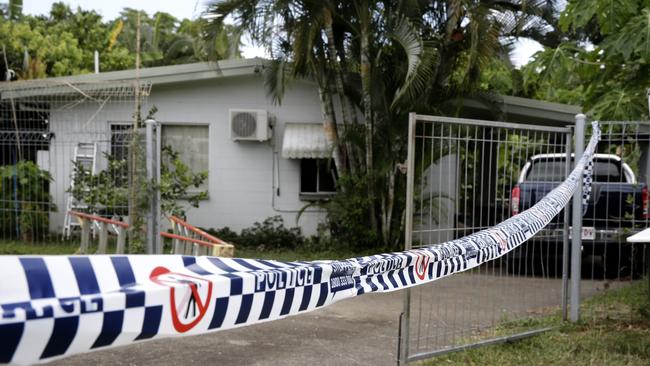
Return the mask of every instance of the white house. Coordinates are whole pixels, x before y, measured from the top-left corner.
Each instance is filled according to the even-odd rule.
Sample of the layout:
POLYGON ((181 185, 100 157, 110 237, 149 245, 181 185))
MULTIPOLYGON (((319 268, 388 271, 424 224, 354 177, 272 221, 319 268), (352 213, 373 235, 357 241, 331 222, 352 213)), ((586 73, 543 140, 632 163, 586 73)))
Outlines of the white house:
MULTIPOLYGON (((272 216, 281 215, 288 226, 299 225, 307 235, 316 233, 317 224, 324 218, 324 212, 310 206, 296 222, 298 212, 315 199, 332 194, 334 189, 328 164, 323 163, 330 153, 322 128, 322 116, 317 90, 314 84, 307 81, 295 81, 288 90, 281 105, 274 105, 266 95, 262 73, 264 61, 259 59, 221 61, 218 65, 201 63, 140 69, 138 76, 135 70, 119 71, 52 79, 6 83, 0 86, 0 97, 5 101, 13 99, 13 107, 18 109, 18 123, 22 133, 48 134, 47 141, 40 141, 30 157, 52 173, 54 181, 48 186, 58 210, 50 215, 50 230, 59 232, 63 223, 75 147, 81 142, 95 143, 98 148, 96 170, 104 169, 106 162, 101 152, 117 154, 114 136, 133 122, 133 86, 136 79, 152 88, 142 109, 144 114, 153 106, 158 108, 153 118, 162 124, 163 140, 180 152, 188 165, 196 171, 208 171, 208 199, 188 211, 188 221, 196 226, 217 228, 227 226, 237 231, 272 216), (110 85, 110 91, 96 91, 98 84, 110 85), (255 136, 249 141, 237 140, 238 136, 255 136)), ((564 125, 570 123, 579 109, 562 105, 509 97, 504 97, 501 110, 503 119, 543 121, 564 125)), ((490 118, 488 108, 470 101, 464 110, 473 117, 480 116, 490 118)))
MULTIPOLYGON (((188 212, 188 222, 207 228, 227 226, 237 231, 274 215, 281 215, 289 227, 295 225, 297 213, 314 199, 328 195, 334 190, 325 164, 318 164, 317 158, 327 158, 330 152, 323 134, 321 111, 316 87, 307 82, 297 82, 289 89, 281 106, 273 105, 266 96, 261 73, 264 61, 257 59, 220 62, 218 68, 214 64, 202 63, 141 69, 139 75, 141 83, 151 83, 151 91, 142 109, 144 115, 151 106, 156 106, 158 110, 154 117, 162 126, 163 141, 173 145, 194 171, 209 171, 206 188, 210 197, 188 212), (252 141, 244 141, 250 127, 259 129, 252 141), (239 124, 231 124, 232 118, 239 118, 239 124), (237 140, 237 132, 245 138, 237 140)), ((137 76, 133 70, 61 78, 48 79, 46 88, 38 81, 15 82, 0 89, 4 99, 49 101, 49 116, 46 129, 53 134, 49 148, 37 152, 39 164, 54 174, 50 190, 58 210, 50 215, 50 229, 55 232, 61 229, 67 199, 75 147, 80 142, 94 142, 98 147, 96 172, 106 167, 101 152, 111 152, 111 134, 132 122, 134 109, 131 94, 110 96, 86 93, 95 100, 81 97, 81 101, 66 97, 57 97, 52 88, 68 88, 72 85, 83 93, 86 83, 123 81, 126 88, 137 76)), ((315 234, 318 222, 324 217, 320 209, 308 208, 300 217, 299 224, 305 234, 315 234)))

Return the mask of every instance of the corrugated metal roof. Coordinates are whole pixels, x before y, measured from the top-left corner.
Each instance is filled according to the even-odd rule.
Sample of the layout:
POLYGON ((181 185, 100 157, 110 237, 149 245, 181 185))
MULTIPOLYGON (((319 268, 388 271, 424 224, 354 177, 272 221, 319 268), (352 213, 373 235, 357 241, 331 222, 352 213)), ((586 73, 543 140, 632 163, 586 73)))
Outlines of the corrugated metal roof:
POLYGON ((331 157, 332 149, 326 138, 322 124, 314 123, 285 123, 282 149, 282 157, 293 159, 316 158, 327 158, 331 157))

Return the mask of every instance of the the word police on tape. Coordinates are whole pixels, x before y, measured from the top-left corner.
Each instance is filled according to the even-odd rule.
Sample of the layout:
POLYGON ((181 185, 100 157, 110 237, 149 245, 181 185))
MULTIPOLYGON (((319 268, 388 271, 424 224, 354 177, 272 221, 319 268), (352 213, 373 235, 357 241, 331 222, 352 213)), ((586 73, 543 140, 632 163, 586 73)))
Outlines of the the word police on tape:
POLYGON ((414 250, 337 261, 285 262, 269 260, 159 255, 31 256, 0 256, 0 272, 5 280, 0 281, 0 363, 31 364, 95 350, 129 344, 149 339, 203 333, 259 323, 317 309, 341 300, 370 292, 394 291, 425 283, 478 266, 507 253, 531 237, 545 226, 563 209, 577 189, 587 167, 593 156, 600 134, 595 123, 594 133, 583 155, 567 179, 531 208, 491 228, 442 244, 414 250))

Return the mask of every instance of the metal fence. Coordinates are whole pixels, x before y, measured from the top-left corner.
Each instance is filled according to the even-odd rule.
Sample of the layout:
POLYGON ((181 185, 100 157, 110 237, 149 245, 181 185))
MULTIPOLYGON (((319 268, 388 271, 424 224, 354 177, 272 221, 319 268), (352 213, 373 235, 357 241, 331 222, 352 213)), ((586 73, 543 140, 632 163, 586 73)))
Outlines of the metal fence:
MULTIPOLYGON (((650 261, 650 246, 646 243, 628 243, 626 238, 648 227, 650 197, 646 186, 650 181, 650 121, 600 121, 601 139, 598 146, 598 153, 611 157, 620 158, 622 166, 621 175, 611 174, 604 164, 605 159, 596 160, 594 166, 593 186, 588 208, 583 217, 582 255, 581 272, 583 281, 594 283, 598 282, 606 284, 603 290, 605 293, 622 287, 646 277, 650 280, 648 273, 650 261)), ((602 296, 602 305, 588 308, 588 311, 580 314, 583 320, 597 319, 604 311, 608 318, 623 317, 628 320, 634 313, 630 308, 625 308, 609 306, 610 296, 602 296)), ((581 301, 585 300, 589 297, 587 293, 581 291, 581 301)), ((650 286, 645 289, 650 292, 650 286)))
MULTIPOLYGON (((433 245, 461 237, 494 225, 529 207, 565 179, 572 167, 573 129, 567 128, 412 115, 410 143, 414 152, 414 182, 409 198, 414 206, 411 224, 407 224, 406 248, 433 245)), ((526 336, 545 330, 539 326, 526 326, 518 320, 561 312, 563 319, 567 318, 569 282, 570 217, 564 213, 572 209, 568 207, 537 235, 507 255, 473 270, 406 291, 401 330, 400 362, 409 362, 449 352, 526 336)), ((630 245, 625 242, 626 237, 646 227, 648 194, 637 181, 646 181, 650 168, 648 123, 603 123, 602 140, 597 151, 603 155, 594 160, 593 191, 583 219, 582 274, 575 287, 583 299, 607 289, 619 287, 645 273, 648 251, 645 245, 630 245), (622 176, 614 178, 614 170, 622 172, 622 176)))
POLYGON ((583 238, 583 255, 586 260, 582 262, 585 276, 595 279, 625 279, 639 276, 645 272, 645 245, 627 245, 626 238, 648 226, 648 196, 646 183, 650 174, 648 154, 650 143, 650 122, 600 122, 602 133, 597 152, 619 157, 624 165, 623 175, 607 174, 604 167, 594 173, 594 184, 593 193, 590 199, 590 209, 583 215, 583 227, 594 228, 594 234, 583 238), (607 211, 607 216, 601 213, 607 211), (635 210, 641 214, 634 214, 635 210))
POLYGON ((31 242, 51 242, 62 239, 77 240, 79 228, 78 221, 67 213, 72 209, 125 221, 134 210, 131 199, 134 176, 143 174, 145 167, 135 157, 134 145, 139 149, 141 145, 133 132, 134 121, 137 115, 146 115, 146 102, 150 89, 149 83, 137 84, 131 82, 77 83, 52 81, 4 83, 0 89, 0 242, 7 243, 14 241, 31 242))

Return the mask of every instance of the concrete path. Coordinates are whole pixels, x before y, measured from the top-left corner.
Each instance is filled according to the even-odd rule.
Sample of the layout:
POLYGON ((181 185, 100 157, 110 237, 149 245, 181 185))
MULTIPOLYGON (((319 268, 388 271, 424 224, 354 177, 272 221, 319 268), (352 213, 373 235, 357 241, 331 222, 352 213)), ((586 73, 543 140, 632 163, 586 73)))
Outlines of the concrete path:
MULTIPOLYGON (((402 291, 384 294, 370 294, 340 302, 320 310, 263 324, 209 334, 182 338, 169 338, 75 356, 55 362, 50 365, 142 365, 169 366, 214 364, 225 365, 395 365, 399 315, 402 310, 402 291)), ((496 311, 494 302, 477 301, 475 292, 468 290, 469 283, 480 286, 482 294, 498 293, 499 303, 514 304, 522 301, 521 291, 502 291, 504 286, 512 290, 518 288, 525 292, 534 284, 534 292, 542 299, 547 299, 540 306, 545 307, 559 304, 556 299, 559 289, 559 279, 520 278, 504 280, 485 275, 462 274, 421 287, 417 290, 436 294, 437 299, 454 299, 445 310, 446 316, 471 321, 467 326, 480 326, 480 317, 467 316, 467 312, 483 313, 496 311), (453 306, 461 302, 467 306, 453 306)), ((583 281, 583 293, 589 296, 603 287, 601 282, 583 281)), ((427 308, 437 307, 436 302, 431 302, 427 308)), ((412 344, 412 351, 423 351, 412 344)), ((515 313, 524 309, 506 309, 515 313)))

